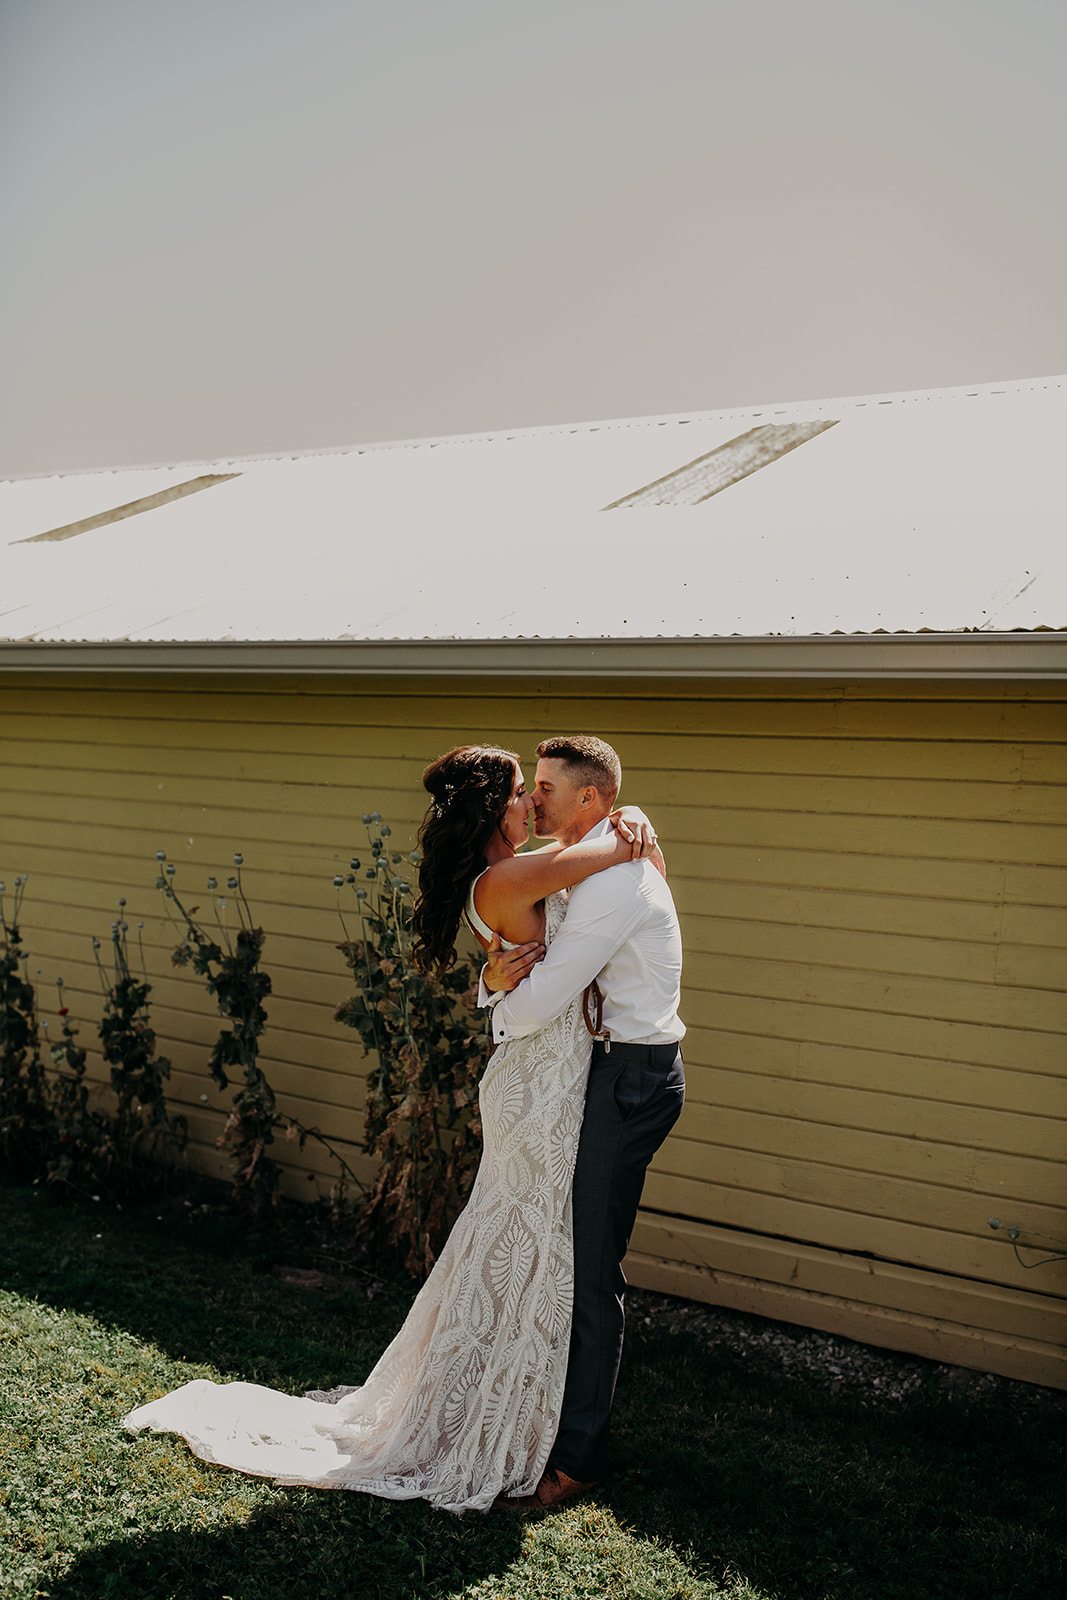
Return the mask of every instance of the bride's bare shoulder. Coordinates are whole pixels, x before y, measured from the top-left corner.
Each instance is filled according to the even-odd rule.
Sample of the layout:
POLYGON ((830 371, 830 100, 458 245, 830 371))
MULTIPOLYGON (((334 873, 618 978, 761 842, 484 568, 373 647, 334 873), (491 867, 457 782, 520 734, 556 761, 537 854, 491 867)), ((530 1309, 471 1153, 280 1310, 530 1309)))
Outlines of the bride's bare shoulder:
POLYGON ((516 856, 500 860, 492 864, 474 880, 474 891, 478 905, 497 903, 517 897, 539 899, 543 896, 532 891, 531 878, 524 856, 516 856))

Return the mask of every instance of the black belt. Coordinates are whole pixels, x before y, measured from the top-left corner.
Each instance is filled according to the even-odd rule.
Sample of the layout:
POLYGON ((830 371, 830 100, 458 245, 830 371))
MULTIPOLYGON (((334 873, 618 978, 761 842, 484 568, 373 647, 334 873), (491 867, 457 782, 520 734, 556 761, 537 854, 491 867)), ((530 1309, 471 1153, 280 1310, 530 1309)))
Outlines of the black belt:
POLYGON ((598 1040, 594 1042, 594 1062, 597 1058, 599 1045, 601 1058, 610 1051, 613 1061, 617 1059, 621 1062, 638 1062, 656 1068, 665 1068, 671 1066, 680 1053, 680 1042, 657 1044, 630 1043, 618 1040, 598 1040))

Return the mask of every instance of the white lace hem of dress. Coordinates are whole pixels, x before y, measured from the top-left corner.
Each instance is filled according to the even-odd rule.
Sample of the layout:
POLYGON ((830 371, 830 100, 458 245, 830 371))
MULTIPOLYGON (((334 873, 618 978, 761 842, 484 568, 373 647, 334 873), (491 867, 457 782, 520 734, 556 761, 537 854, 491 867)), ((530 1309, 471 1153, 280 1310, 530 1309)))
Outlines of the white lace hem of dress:
MULTIPOLYGON (((296 1397, 248 1383, 216 1384, 199 1379, 128 1414, 124 1427, 178 1433, 203 1460, 285 1484, 344 1489, 395 1499, 421 1498, 446 1511, 487 1510, 500 1494, 531 1494, 541 1478, 558 1425, 569 1344, 573 1272, 570 1192, 591 1052, 578 1002, 536 1034, 497 1047, 482 1079, 479 1095, 485 1148, 470 1199, 402 1327, 363 1385, 296 1397)), ((552 896, 546 908, 546 938, 557 932, 566 906, 561 897, 552 896)))

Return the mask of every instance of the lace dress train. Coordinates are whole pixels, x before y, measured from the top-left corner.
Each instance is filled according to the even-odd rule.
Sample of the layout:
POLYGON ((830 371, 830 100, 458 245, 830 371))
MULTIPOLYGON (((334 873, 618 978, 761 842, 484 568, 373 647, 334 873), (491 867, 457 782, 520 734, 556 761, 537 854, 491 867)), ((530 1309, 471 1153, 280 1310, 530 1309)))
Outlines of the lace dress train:
MULTIPOLYGON (((423 1498, 450 1512, 488 1508, 500 1493, 532 1494, 544 1470, 557 1428, 566 1373, 573 1283, 571 1187, 591 1052, 578 1001, 538 1033, 496 1048, 479 1088, 485 1148, 469 1200, 401 1329, 362 1386, 316 1398, 292 1396, 244 1382, 219 1385, 199 1379, 128 1414, 124 1427, 177 1433, 205 1460, 292 1485, 345 1489, 396 1499, 423 1498)), ((563 896, 551 896, 546 907, 546 939, 556 933, 566 908, 563 896)))

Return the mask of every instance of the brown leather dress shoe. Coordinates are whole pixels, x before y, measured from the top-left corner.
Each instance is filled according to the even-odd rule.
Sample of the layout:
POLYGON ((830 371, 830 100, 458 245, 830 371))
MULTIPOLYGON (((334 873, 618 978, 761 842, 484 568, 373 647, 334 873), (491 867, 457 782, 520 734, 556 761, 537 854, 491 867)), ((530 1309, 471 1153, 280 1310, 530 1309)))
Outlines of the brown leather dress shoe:
POLYGON ((554 1468, 549 1467, 542 1477, 533 1495, 507 1499, 497 1503, 511 1508, 525 1510, 548 1511, 596 1487, 596 1481, 581 1482, 554 1468))

